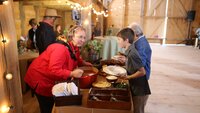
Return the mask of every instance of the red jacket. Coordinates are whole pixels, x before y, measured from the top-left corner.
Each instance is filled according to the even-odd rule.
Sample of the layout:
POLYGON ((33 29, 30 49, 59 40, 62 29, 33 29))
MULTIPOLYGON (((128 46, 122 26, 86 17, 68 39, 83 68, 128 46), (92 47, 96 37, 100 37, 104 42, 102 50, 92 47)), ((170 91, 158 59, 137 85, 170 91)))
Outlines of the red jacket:
POLYGON ((80 57, 80 53, 77 47, 72 46, 72 44, 70 44, 72 48, 72 49, 76 51, 76 55, 77 61, 73 60, 70 56, 70 54, 68 50, 64 45, 56 43, 49 45, 47 49, 37 58, 32 62, 27 71, 26 75, 24 79, 27 84, 33 89, 34 89, 36 93, 45 96, 52 96, 52 92, 51 90, 55 83, 55 81, 59 81, 66 80, 69 76, 72 70, 73 70, 79 65, 77 64, 82 64, 82 60, 80 57))

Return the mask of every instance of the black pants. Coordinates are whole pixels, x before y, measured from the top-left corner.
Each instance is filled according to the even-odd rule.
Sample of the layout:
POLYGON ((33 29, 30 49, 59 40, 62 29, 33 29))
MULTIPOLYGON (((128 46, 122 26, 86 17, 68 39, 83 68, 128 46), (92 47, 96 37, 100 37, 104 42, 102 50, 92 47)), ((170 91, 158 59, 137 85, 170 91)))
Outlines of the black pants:
POLYGON ((52 111, 52 110, 54 103, 54 98, 52 97, 43 96, 38 94, 36 94, 37 99, 39 103, 40 111, 42 113, 51 113, 52 111))

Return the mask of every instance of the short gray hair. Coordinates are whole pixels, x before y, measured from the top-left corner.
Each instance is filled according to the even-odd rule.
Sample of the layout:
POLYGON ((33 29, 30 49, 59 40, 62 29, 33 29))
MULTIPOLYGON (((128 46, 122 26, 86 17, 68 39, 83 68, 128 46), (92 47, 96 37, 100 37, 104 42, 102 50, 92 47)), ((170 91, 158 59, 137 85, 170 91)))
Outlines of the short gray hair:
POLYGON ((137 37, 143 35, 143 33, 142 29, 139 24, 135 23, 133 23, 128 26, 128 27, 132 29, 137 37))

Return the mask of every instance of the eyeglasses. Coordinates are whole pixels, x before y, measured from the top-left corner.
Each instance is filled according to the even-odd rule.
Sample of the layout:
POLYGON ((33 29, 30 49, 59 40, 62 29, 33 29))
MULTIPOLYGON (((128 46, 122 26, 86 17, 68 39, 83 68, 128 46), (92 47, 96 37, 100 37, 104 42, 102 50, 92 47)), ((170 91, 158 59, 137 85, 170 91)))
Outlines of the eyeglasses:
POLYGON ((74 36, 80 39, 86 39, 86 37, 81 35, 76 35, 74 36))

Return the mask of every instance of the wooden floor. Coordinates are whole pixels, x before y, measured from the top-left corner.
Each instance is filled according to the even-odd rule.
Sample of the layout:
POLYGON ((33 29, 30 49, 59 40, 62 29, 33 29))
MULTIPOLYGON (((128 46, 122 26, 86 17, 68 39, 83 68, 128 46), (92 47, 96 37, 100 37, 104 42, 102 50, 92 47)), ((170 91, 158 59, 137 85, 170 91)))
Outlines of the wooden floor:
POLYGON ((23 95, 23 100, 24 106, 23 104, 24 112, 25 113, 40 113, 39 109, 39 105, 37 101, 36 96, 32 97, 31 95, 31 91, 28 91, 27 93, 23 95))
MULTIPOLYGON (((146 108, 146 113, 200 113, 200 49, 195 49, 190 46, 164 46, 153 44, 151 45, 153 51, 152 64, 152 72, 150 80, 149 80, 152 93, 149 97, 146 108)), ((39 108, 37 103, 36 98, 32 98, 30 92, 24 95, 24 113, 39 113, 39 108)))

